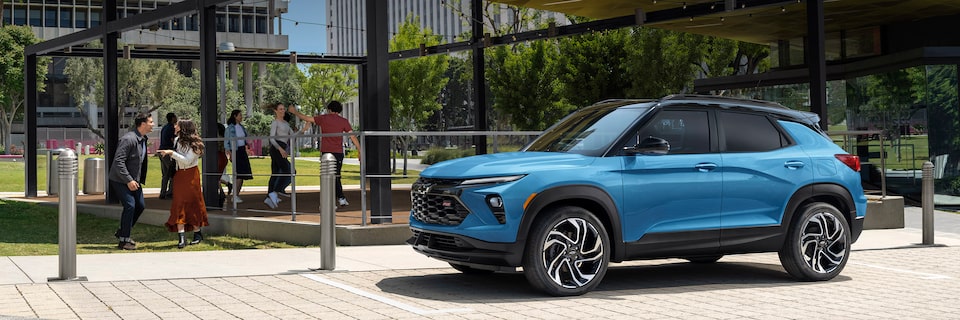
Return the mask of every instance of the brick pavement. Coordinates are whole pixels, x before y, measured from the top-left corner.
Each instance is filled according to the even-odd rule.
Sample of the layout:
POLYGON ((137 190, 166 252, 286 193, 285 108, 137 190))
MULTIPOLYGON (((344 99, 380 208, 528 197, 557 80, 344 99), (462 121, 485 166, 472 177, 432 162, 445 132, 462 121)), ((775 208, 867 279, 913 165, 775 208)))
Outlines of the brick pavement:
MULTIPOLYGON (((578 297, 547 297, 529 287, 522 273, 498 273, 486 275, 465 275, 447 267, 430 267, 322 272, 293 272, 268 275, 206 277, 178 279, 64 282, 0 285, 0 319, 42 318, 47 319, 660 319, 667 318, 702 319, 948 319, 960 316, 960 234, 938 233, 936 246, 915 246, 922 236, 919 228, 865 231, 844 271, 835 280, 824 282, 796 282, 784 272, 775 253, 726 256, 715 264, 694 264, 675 259, 627 262, 612 265, 602 284, 594 292, 578 297)), ((918 210, 909 210, 908 221, 917 218, 918 210)), ((427 259, 398 255, 390 259, 427 259)))
POLYGON ((828 318, 861 319, 893 318, 934 319, 956 318, 960 310, 960 247, 936 246, 854 251, 849 264, 838 278, 827 282, 796 282, 781 269, 776 253, 729 256, 712 265, 693 264, 678 260, 657 260, 614 264, 596 291, 580 297, 557 298, 544 296, 530 288, 521 273, 501 273, 479 276, 462 275, 449 268, 284 274, 261 276, 163 280, 21 284, 0 286, 0 318, 89 319, 523 319, 648 319, 671 318, 696 319, 789 319, 828 318))

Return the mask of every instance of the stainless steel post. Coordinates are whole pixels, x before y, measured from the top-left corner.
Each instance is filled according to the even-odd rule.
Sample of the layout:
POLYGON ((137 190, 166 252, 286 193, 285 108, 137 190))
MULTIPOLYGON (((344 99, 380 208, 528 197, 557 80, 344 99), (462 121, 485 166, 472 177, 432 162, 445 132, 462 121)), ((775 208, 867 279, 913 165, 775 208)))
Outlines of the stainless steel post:
POLYGON ((934 244, 934 185, 933 173, 934 165, 928 161, 922 165, 922 202, 922 244, 926 245, 930 245, 934 244))
POLYGON ((337 159, 330 153, 324 153, 321 158, 320 170, 321 174, 320 181, 321 186, 320 199, 321 227, 321 270, 335 270, 335 203, 336 171, 337 159))
POLYGON ((47 279, 51 281, 60 280, 86 280, 85 277, 76 277, 76 220, 77 206, 76 202, 77 188, 78 161, 77 156, 72 149, 67 148, 61 151, 58 158, 59 186, 59 277, 47 279))

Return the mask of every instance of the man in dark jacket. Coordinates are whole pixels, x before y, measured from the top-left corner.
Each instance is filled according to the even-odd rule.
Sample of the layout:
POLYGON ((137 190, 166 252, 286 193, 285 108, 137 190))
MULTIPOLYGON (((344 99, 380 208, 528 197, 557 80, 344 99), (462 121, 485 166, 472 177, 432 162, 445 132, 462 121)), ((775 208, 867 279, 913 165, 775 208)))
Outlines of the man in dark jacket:
POLYGON ((138 114, 134 121, 134 128, 122 136, 119 140, 115 156, 110 167, 109 176, 111 191, 120 201, 123 207, 119 230, 115 234, 119 241, 118 249, 127 250, 136 250, 136 244, 130 237, 131 231, 145 207, 142 186, 142 174, 146 169, 146 161, 147 134, 153 131, 154 123, 151 114, 138 114))
MULTIPOLYGON (((162 199, 172 199, 172 177, 175 173, 177 169, 175 160, 171 157, 160 157, 162 177, 159 198, 162 199)), ((174 150, 174 139, 175 137, 174 126, 178 119, 174 113, 171 112, 166 115, 167 124, 161 128, 159 145, 158 150, 174 150)))

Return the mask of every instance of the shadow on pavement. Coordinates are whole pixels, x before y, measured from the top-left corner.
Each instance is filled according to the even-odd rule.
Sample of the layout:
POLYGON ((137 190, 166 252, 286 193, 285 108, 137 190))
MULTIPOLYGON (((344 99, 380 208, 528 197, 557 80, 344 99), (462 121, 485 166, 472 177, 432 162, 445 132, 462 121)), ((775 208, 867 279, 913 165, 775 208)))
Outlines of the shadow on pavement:
MULTIPOLYGON (((589 294, 597 294, 613 296, 624 294, 668 294, 749 288, 766 288, 782 286, 798 286, 815 284, 818 282, 803 282, 795 280, 786 273, 779 264, 770 264, 746 262, 725 262, 721 261, 713 264, 696 264, 683 262, 636 266, 613 266, 609 268, 601 284, 589 294)), ((485 304, 495 302, 508 302, 512 299, 526 300, 553 299, 530 286, 522 273, 497 273, 482 275, 463 274, 451 269, 451 273, 411 277, 385 278, 376 285, 384 292, 430 300, 485 304)), ((852 278, 841 275, 830 281, 848 281, 852 278)))

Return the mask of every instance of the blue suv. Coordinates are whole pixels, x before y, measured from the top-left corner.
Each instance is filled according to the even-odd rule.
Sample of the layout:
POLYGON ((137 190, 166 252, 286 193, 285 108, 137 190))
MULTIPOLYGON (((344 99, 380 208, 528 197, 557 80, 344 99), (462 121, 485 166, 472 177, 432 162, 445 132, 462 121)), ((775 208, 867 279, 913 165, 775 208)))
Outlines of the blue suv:
POLYGON ((677 95, 655 100, 608 100, 580 109, 555 124, 519 152, 482 155, 436 163, 423 171, 411 188, 410 245, 421 254, 445 261, 464 274, 522 270, 531 285, 555 296, 581 295, 595 288, 603 279, 609 263, 640 259, 681 258, 696 263, 713 263, 726 254, 777 252, 787 273, 802 281, 822 281, 834 278, 846 265, 852 244, 861 232, 867 203, 860 181, 860 160, 835 145, 819 127, 817 114, 792 110, 775 103, 708 96, 677 95))

